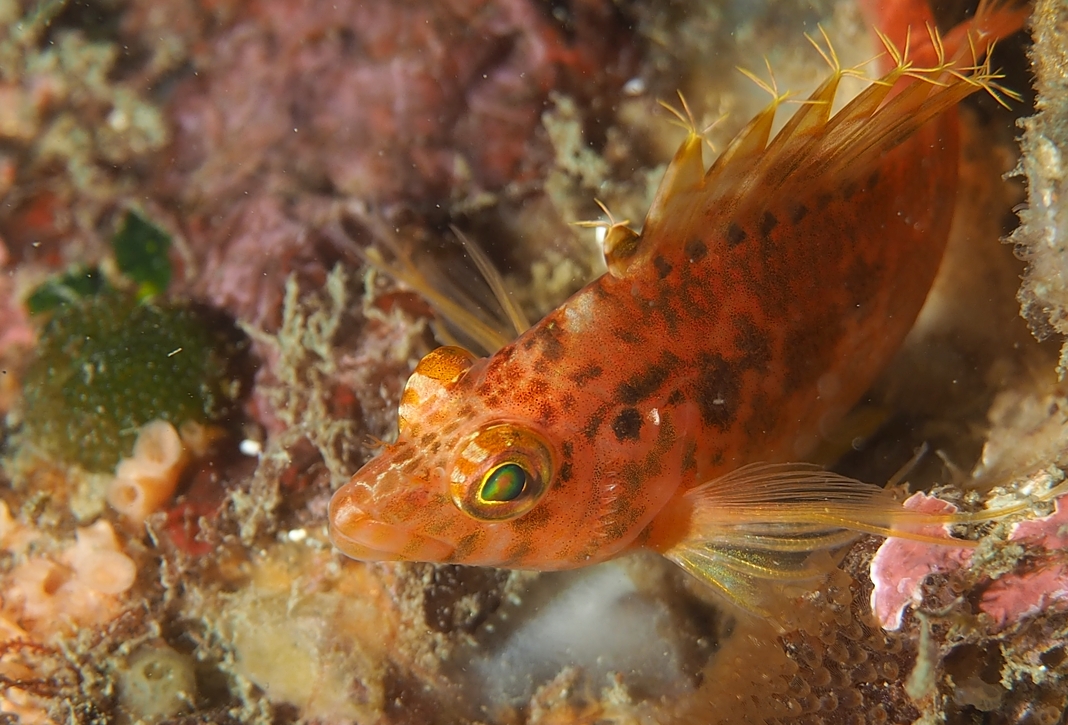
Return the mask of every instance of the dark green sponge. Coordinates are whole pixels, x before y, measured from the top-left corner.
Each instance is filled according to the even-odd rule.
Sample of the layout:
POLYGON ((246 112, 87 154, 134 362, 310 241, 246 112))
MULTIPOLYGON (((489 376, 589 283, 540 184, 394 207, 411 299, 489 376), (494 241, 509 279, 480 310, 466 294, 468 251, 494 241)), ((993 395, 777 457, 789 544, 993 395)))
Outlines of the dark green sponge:
POLYGON ((139 428, 153 419, 163 419, 178 426, 190 421, 203 424, 223 422, 231 416, 248 387, 247 340, 230 321, 210 309, 188 304, 139 302, 133 294, 113 290, 59 307, 41 332, 36 359, 24 379, 24 423, 29 443, 66 462, 79 464, 90 471, 110 471, 122 456, 129 456, 139 428))

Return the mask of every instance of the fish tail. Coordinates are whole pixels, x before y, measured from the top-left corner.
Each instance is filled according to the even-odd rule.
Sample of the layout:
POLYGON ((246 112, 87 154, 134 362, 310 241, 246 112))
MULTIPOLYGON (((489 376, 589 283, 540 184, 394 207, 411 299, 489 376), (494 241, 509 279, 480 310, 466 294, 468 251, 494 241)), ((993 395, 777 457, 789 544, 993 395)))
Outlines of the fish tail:
POLYGON ((1045 493, 1004 507, 978 512, 929 513, 905 509, 887 490, 805 464, 777 464, 755 463, 685 492, 672 504, 661 526, 652 528, 648 544, 742 609, 765 616, 773 616, 777 594, 783 583, 824 577, 848 545, 862 534, 902 538, 943 546, 974 548, 977 541, 947 537, 944 526, 985 523, 1033 510, 1035 504, 1068 493, 1068 480, 1045 493))

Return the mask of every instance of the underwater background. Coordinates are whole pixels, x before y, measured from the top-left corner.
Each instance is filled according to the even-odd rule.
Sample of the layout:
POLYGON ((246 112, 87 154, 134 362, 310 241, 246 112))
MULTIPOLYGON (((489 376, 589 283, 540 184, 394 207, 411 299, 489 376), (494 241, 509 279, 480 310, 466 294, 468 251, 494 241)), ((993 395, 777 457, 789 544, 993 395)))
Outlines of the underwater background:
MULTIPOLYGON (((599 199, 619 218, 641 219, 684 132, 657 102, 684 95, 712 146, 722 148, 770 99, 738 66, 804 96, 827 76, 827 65, 804 37, 826 32, 845 67, 865 68, 878 51, 856 1, 569 0, 253 0, 0 1, 0 720, 25 723, 912 723, 1064 723, 1068 707, 1068 515, 1063 504, 1042 504, 971 532, 982 541, 971 554, 861 537, 824 584, 793 593, 797 617, 790 627, 732 610, 658 556, 639 554, 574 572, 552 573, 349 561, 330 546, 326 525, 329 498, 396 430, 396 409, 406 380, 421 357, 452 335, 420 292, 367 264, 357 250, 379 246, 434 281, 451 280, 497 325, 493 297, 449 229, 452 224, 484 246, 515 300, 536 320, 605 268, 596 232, 571 223, 600 218, 599 199)), ((1068 136, 1068 7, 1056 0, 1038 0, 1027 30, 1000 44, 994 61, 1020 102, 974 97, 963 104, 961 178, 951 242, 935 287, 906 344, 857 409, 823 438, 815 460, 866 481, 889 481, 926 445, 908 470, 908 484, 968 511, 1019 500, 1062 482, 1068 458, 1068 352, 1068 212, 1062 191, 1068 136)), ((936 2, 938 27, 947 31, 974 10, 974 2, 936 2)), ((845 78, 848 96, 867 81, 845 78)))

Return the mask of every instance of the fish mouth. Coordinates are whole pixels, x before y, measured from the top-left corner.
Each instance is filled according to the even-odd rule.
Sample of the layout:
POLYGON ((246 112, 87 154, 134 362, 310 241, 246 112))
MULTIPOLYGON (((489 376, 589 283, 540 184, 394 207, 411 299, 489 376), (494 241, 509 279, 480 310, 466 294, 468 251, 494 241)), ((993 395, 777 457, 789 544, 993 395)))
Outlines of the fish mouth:
POLYGON ((450 544, 418 533, 408 528, 380 521, 360 506, 356 499, 356 492, 351 483, 337 491, 331 500, 329 510, 329 534, 333 545, 348 557, 362 561, 416 561, 436 563, 448 560, 456 547, 450 544))

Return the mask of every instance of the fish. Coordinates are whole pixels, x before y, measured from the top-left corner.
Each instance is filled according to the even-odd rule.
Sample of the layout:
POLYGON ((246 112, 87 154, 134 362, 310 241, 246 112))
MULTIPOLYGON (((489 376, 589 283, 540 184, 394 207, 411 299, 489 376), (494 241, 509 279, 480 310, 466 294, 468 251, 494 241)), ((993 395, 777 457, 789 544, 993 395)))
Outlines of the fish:
POLYGON ((818 577, 828 552, 840 551, 861 533, 929 540, 920 529, 936 522, 979 521, 985 514, 925 515, 907 511, 884 489, 801 463, 822 429, 848 411, 870 385, 909 332, 935 276, 949 233, 959 165, 957 103, 976 91, 1001 92, 986 53, 993 40, 1022 25, 1024 10, 989 4, 964 26, 948 33, 881 34, 887 70, 835 113, 831 111, 842 78, 856 72, 841 67, 829 42, 815 43, 831 71, 773 137, 773 122, 789 96, 771 89, 773 98, 706 169, 702 134, 685 112, 678 112, 689 132, 670 162, 640 230, 611 221, 604 232, 607 272, 487 357, 452 344, 433 350, 419 362, 400 396, 397 437, 332 496, 328 517, 330 540, 346 556, 363 561, 414 561, 548 571, 590 566, 642 548, 660 553, 746 611, 767 613, 770 584, 818 577))

